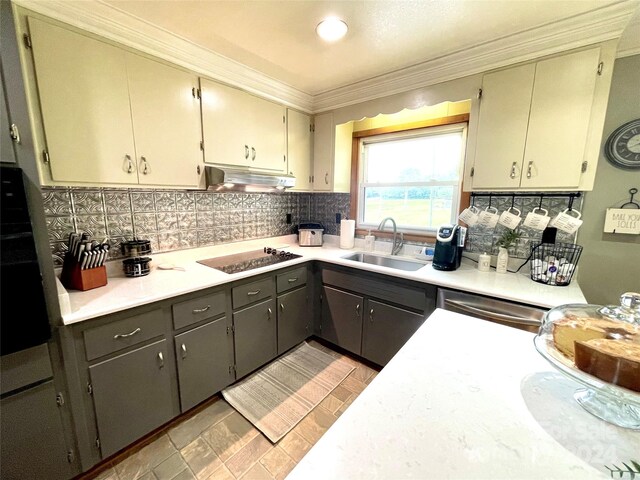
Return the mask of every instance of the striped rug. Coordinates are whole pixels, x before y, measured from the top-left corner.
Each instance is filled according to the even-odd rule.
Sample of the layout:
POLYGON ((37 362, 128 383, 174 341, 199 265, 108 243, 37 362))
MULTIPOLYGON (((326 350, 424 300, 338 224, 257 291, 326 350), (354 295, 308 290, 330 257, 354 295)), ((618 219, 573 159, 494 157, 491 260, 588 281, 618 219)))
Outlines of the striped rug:
POLYGON ((304 342, 294 349, 241 381, 222 391, 225 400, 246 418, 270 440, 275 443, 290 431, 299 422, 354 370, 353 366, 343 360, 334 357, 304 342))

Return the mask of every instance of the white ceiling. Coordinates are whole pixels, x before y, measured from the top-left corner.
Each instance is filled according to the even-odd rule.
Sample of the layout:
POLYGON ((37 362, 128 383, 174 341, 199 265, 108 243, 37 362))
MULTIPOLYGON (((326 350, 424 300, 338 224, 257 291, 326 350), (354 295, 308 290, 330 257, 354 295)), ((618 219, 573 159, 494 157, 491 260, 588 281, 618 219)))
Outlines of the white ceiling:
POLYGON ((318 112, 431 85, 591 44, 621 38, 618 51, 620 55, 640 53, 640 0, 253 0, 11 0, 19 5, 172 62, 199 73, 309 112, 318 112), (341 42, 325 44, 315 35, 315 27, 326 15, 337 15, 349 24, 349 32, 341 42))
POLYGON ((186 0, 104 0, 105 3, 178 35, 200 46, 228 57, 309 94, 314 95, 451 54, 475 46, 598 9, 617 2, 609 0, 380 0, 354 1, 296 1, 274 0, 248 1, 186 0), (331 44, 322 41, 315 34, 315 26, 328 15, 338 16, 349 24, 349 32, 342 41, 331 44))

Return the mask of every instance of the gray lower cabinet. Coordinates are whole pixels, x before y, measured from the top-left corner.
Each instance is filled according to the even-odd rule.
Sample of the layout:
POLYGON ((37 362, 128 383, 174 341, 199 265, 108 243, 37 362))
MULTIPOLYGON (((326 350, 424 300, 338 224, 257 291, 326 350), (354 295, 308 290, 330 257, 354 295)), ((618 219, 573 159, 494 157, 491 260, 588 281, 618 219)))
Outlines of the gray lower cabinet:
POLYGON ((236 373, 237 378, 242 377, 259 367, 267 363, 277 356, 277 331, 276 302, 273 298, 233 313, 233 319, 235 338, 236 373))
POLYGON ((363 318, 362 314, 364 302, 363 297, 332 288, 325 285, 322 288, 322 298, 321 302, 322 306, 320 331, 321 337, 349 351, 361 355, 362 324, 363 318))
POLYGON ((223 389, 234 381, 234 377, 230 368, 233 358, 233 341, 231 335, 227 335, 227 317, 223 317, 216 320, 175 336, 175 340, 181 409, 184 412, 223 389))
POLYGON ((52 380, 39 385, 6 397, 0 401, 0 407, 2 418, 1 441, 2 475, 3 480, 34 479, 68 479, 75 474, 68 460, 62 421, 56 399, 56 391, 52 380))
POLYGON ((309 298, 306 286, 279 296, 277 297, 278 307, 278 354, 282 354, 306 339, 309 335, 313 317, 312 313, 309 307, 309 298))
POLYGON ((165 423, 177 414, 173 409, 171 373, 167 365, 170 361, 167 350, 167 343, 164 339, 96 364, 89 367, 100 446, 103 458, 107 457, 165 423))
POLYGON ((363 324, 362 349, 362 356, 380 365, 386 365, 389 361, 425 321, 425 315, 416 313, 373 300, 367 299, 365 303, 365 316, 363 324))

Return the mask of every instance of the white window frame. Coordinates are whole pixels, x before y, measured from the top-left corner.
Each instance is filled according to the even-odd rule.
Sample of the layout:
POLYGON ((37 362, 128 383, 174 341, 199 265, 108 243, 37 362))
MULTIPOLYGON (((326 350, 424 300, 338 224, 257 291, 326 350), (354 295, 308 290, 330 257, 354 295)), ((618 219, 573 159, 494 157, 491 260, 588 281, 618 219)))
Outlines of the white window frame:
MULTIPOLYGON (((397 132, 366 137, 361 137, 359 148, 360 156, 359 160, 360 166, 359 171, 356 228, 376 230, 379 224, 364 223, 364 192, 367 187, 416 187, 455 186, 452 201, 451 223, 456 224, 461 197, 461 188, 463 179, 464 163, 466 149, 467 123, 459 123, 397 132), (380 182, 370 183, 363 183, 368 165, 365 158, 365 145, 370 144, 396 140, 444 134, 461 131, 462 135, 460 158, 457 182, 432 180, 428 182, 384 183, 380 182)), ((437 233, 438 227, 429 227, 418 229, 405 225, 397 225, 397 231, 409 234, 426 235, 437 233)))

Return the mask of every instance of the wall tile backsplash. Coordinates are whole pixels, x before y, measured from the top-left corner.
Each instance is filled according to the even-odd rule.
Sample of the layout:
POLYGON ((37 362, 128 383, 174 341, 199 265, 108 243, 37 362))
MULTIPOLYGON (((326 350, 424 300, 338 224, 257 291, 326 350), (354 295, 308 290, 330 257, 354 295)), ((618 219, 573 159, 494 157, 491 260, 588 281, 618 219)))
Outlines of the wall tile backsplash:
MULTIPOLYGON (((154 253, 290 234, 298 223, 308 221, 320 222, 324 225, 326 234, 339 235, 339 226, 336 222, 336 213, 347 219, 350 209, 350 195, 343 193, 225 193, 202 191, 114 189, 108 188, 43 187, 42 192, 52 254, 56 265, 61 267, 69 233, 73 231, 89 233, 100 240, 108 236, 112 245, 110 259, 121 258, 120 244, 135 237, 150 239, 154 253), (292 218, 291 224, 287 224, 286 217, 289 212, 292 218)), ((473 226, 469 230, 467 252, 497 254, 496 243, 504 227, 498 226, 492 231, 473 226)), ((539 242, 542 233, 525 227, 518 227, 523 234, 510 254, 517 258, 525 258, 529 255, 531 246, 539 242)), ((540 205, 540 196, 533 193, 531 197, 515 197, 514 206, 522 211, 522 217, 540 205)), ((542 208, 547 209, 551 218, 568 207, 568 199, 548 197, 542 200, 542 208)), ((490 204, 502 211, 511 206, 511 197, 493 197, 490 204)), ((489 205, 489 197, 477 197, 474 205, 482 209, 489 205)), ((559 233, 557 241, 573 243, 575 236, 559 233)), ((583 199, 575 199, 574 208, 580 210, 583 199)), ((424 244, 420 242, 405 242, 409 244, 424 244)))

